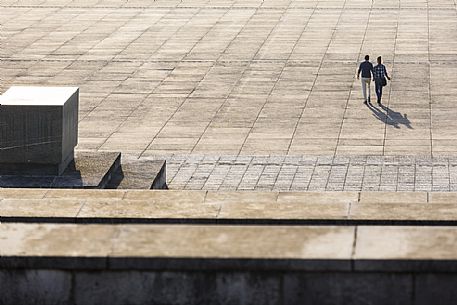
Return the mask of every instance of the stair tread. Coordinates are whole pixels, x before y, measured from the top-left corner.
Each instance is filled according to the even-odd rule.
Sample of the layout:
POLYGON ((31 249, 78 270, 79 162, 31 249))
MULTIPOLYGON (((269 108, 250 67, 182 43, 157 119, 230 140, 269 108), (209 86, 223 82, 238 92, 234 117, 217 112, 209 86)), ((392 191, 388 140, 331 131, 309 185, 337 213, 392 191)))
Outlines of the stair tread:
POLYGON ((54 218, 60 218, 70 222, 146 221, 151 222, 172 221, 216 223, 295 223, 320 222, 342 224, 361 224, 365 222, 373 224, 391 224, 397 222, 403 224, 422 224, 429 222, 433 224, 457 224, 457 193, 392 193, 397 196, 390 196, 388 192, 377 197, 371 192, 321 192, 305 193, 283 192, 223 192, 201 191, 145 190, 45 190, 30 189, 26 190, 10 189, 0 189, 0 216, 3 221, 45 221, 41 218, 48 218, 49 222, 54 218))

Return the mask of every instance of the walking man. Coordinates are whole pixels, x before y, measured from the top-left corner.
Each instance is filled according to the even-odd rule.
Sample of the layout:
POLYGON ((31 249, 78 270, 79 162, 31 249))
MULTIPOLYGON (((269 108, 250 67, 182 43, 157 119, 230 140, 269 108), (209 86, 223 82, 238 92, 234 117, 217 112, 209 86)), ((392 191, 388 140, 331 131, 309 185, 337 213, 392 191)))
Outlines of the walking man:
POLYGON ((357 74, 357 79, 359 79, 361 73, 361 75, 362 91, 364 99, 364 104, 370 103, 370 86, 373 70, 373 66, 370 62, 369 59, 369 55, 365 55, 365 61, 360 64, 357 74), (368 96, 367 93, 367 86, 368 88, 368 96))
POLYGON ((383 85, 384 87, 387 83, 386 77, 389 81, 391 79, 388 75, 386 68, 381 62, 382 62, 381 56, 380 55, 377 59, 377 64, 373 69, 373 80, 375 83, 375 89, 377 97, 377 103, 381 106, 382 91, 383 85))

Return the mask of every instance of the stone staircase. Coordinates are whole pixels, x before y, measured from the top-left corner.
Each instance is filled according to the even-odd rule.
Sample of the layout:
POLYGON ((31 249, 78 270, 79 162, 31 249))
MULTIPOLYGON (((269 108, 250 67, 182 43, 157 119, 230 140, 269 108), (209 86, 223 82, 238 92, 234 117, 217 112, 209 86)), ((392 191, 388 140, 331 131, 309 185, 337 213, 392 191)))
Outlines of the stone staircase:
POLYGON ((0 167, 0 188, 55 188, 98 189, 110 188, 111 189, 167 189, 166 176, 166 162, 164 159, 160 160, 140 160, 132 158, 121 158, 121 153, 117 152, 78 152, 74 160, 69 165, 61 175, 54 175, 44 174, 38 170, 34 172, 29 172, 2 170, 0 167))
POLYGON ((246 192, 42 189, 0 189, 0 304, 315 304, 433 304, 438 296, 441 304, 453 304, 457 294, 452 288, 457 280, 457 193, 407 192, 246 192))

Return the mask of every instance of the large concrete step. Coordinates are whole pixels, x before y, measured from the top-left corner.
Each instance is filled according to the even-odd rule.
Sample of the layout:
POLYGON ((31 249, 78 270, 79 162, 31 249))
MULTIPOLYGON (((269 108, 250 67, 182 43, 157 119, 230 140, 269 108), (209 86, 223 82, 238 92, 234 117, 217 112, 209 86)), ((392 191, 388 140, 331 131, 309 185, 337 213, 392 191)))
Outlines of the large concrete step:
POLYGON ((167 189, 166 172, 166 162, 164 159, 160 160, 141 160, 134 158, 123 157, 121 166, 114 174, 106 188, 111 189, 167 189))
POLYGON ((105 188, 113 176, 119 169, 121 165, 121 153, 117 152, 78 152, 73 160, 61 175, 55 175, 43 174, 38 171, 34 173, 25 174, 21 171, 11 172, 7 174, 0 174, 0 187, 9 188, 73 188, 96 189, 105 188))
POLYGON ((149 190, 88 190, 0 189, 0 222, 73 222, 92 223, 96 222, 117 223, 175 223, 262 224, 332 224, 355 225, 359 224, 406 225, 457 225, 457 193, 397 192, 236 192, 149 190))
POLYGON ((50 188, 85 189, 167 189, 166 176, 166 160, 140 160, 128 157, 121 160, 121 153, 117 152, 78 152, 75 158, 61 175, 51 175, 43 174, 38 171, 25 175, 21 171, 11 172, 4 174, 0 173, 0 188, 50 188))
POLYGON ((423 304, 434 304, 438 295, 441 305, 454 304, 457 297, 457 227, 349 226, 253 226, 141 225, 9 224, 1 223, 0 228, 0 304, 7 304, 222 304, 400 304, 404 305, 423 304))

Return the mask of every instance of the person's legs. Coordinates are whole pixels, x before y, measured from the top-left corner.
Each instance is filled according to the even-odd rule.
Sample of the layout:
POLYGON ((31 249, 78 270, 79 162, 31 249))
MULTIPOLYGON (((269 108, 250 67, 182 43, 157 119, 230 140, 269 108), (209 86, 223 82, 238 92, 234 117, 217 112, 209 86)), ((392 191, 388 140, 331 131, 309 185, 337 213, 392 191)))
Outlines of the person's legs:
POLYGON ((379 88, 379 102, 381 102, 382 95, 383 85, 382 86, 382 81, 380 81, 379 88))
POLYGON ((370 98, 371 94, 371 78, 367 78, 368 94, 368 102, 371 102, 370 98))
POLYGON ((369 102, 370 100, 370 86, 371 78, 362 78, 362 89, 364 100, 369 102))
POLYGON ((377 97, 377 102, 380 103, 381 103, 382 91, 382 84, 380 79, 376 79, 375 82, 375 89, 377 97))
POLYGON ((366 103, 367 99, 366 84, 365 78, 361 78, 362 91, 364 100, 366 103))

